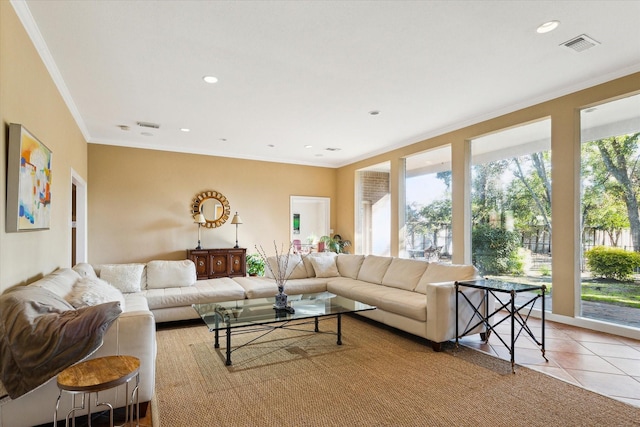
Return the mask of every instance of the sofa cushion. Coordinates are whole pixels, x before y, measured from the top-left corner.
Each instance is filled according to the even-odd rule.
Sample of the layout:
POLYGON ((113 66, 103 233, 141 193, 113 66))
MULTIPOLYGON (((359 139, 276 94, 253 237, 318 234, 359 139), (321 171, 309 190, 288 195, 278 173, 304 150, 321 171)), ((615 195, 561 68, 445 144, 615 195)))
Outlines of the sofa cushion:
POLYGON ((162 308, 189 306, 196 303, 218 302, 245 299, 245 292, 243 288, 231 278, 216 278, 218 279, 199 280, 194 285, 185 287, 173 287, 161 289, 148 289, 141 292, 147 299, 148 305, 151 310, 162 308))
POLYGON ((308 277, 307 271, 302 261, 302 257, 298 254, 286 254, 278 256, 271 256, 267 258, 267 265, 265 265, 265 277, 273 279, 275 275, 283 275, 285 279, 299 279, 308 277), (278 264, 279 261, 280 267, 278 264))
POLYGON ((141 311, 146 312, 150 311, 147 299, 142 292, 138 293, 131 293, 123 294, 125 301, 125 305, 123 308, 123 313, 128 314, 137 311, 141 311))
POLYGON ((392 260, 392 257, 369 255, 364 258, 364 260, 358 274, 357 279, 363 281, 377 284, 381 284, 385 274, 392 260))
POLYGON ((191 286, 197 281, 195 264, 190 260, 171 261, 167 260, 155 260, 147 263, 147 276, 146 289, 159 289, 171 287, 178 287, 191 286))
POLYGON ((355 279, 357 278, 361 267, 365 257, 364 255, 346 254, 339 254, 336 259, 336 262, 340 276, 355 279))
POLYGON ((334 277, 339 276, 339 274, 336 262, 336 256, 321 256, 319 257, 311 257, 310 259, 314 272, 315 277, 319 278, 323 278, 334 277))
POLYGON ((426 290, 427 284, 432 283, 450 282, 462 280, 471 280, 477 277, 478 271, 473 265, 447 264, 438 263, 430 263, 417 285, 414 291, 426 294, 426 290))
POLYGON ((35 286, 40 288, 44 288, 52 292, 62 299, 73 290, 72 289, 77 280, 81 278, 80 274, 69 268, 61 268, 51 273, 39 280, 31 284, 30 286, 35 286))
POLYGON ((247 299, 271 297, 275 295, 278 291, 277 286, 274 281, 274 280, 267 277, 236 277, 232 279, 239 284, 244 290, 247 299))
POLYGON ((144 287, 142 283, 143 272, 146 264, 132 263, 134 264, 106 264, 101 266, 100 271, 100 277, 124 293, 136 292, 140 292, 144 287))
POLYGON ((284 292, 289 295, 296 295, 314 293, 322 292, 326 291, 327 278, 308 278, 304 279, 292 279, 286 282, 284 292))
MULTIPOLYGON (((245 291, 247 298, 251 299, 272 297, 276 295, 278 291, 274 280, 263 277, 235 277, 234 279, 245 291)), ((327 283, 327 279, 323 278, 308 278, 304 279, 293 279, 289 280, 285 283, 284 292, 289 295, 295 295, 322 292, 326 291, 327 283)))
POLYGON ((328 280, 327 287, 328 291, 351 299, 371 305, 376 306, 378 309, 404 316, 418 321, 425 322, 427 317, 426 300, 426 296, 414 292, 396 288, 378 285, 371 283, 357 280, 341 278, 337 278, 328 280))
POLYGON ((383 285, 413 291, 424 273, 429 263, 421 260, 397 258, 393 258, 383 278, 382 283, 383 285))
POLYGON ((80 276, 85 277, 97 278, 98 277, 92 265, 87 263, 77 263, 73 268, 73 270, 77 272, 80 276))
POLYGON ((122 310, 125 311, 125 301, 123 295, 119 290, 100 278, 82 277, 76 281, 70 293, 65 296, 65 300, 77 309, 82 307, 98 305, 106 302, 115 301, 120 302, 122 310))

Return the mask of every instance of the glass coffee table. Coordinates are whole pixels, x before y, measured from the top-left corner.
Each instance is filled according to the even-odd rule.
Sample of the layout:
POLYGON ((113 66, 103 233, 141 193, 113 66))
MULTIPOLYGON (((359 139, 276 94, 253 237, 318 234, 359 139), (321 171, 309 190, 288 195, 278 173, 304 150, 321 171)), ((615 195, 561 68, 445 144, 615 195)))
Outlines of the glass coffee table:
POLYGON ((327 292, 310 294, 288 295, 288 302, 295 312, 274 309, 275 297, 237 300, 224 302, 197 304, 192 305, 211 332, 215 333, 214 347, 219 348, 219 335, 221 330, 226 331, 226 366, 232 365, 231 358, 231 353, 278 329, 297 329, 301 325, 314 324, 313 332, 319 332, 319 320, 324 320, 331 317, 337 317, 337 345, 342 345, 342 337, 341 315, 347 313, 353 313, 376 309, 376 307, 327 292), (267 331, 243 345, 231 349, 231 333, 247 333, 256 331, 267 331))

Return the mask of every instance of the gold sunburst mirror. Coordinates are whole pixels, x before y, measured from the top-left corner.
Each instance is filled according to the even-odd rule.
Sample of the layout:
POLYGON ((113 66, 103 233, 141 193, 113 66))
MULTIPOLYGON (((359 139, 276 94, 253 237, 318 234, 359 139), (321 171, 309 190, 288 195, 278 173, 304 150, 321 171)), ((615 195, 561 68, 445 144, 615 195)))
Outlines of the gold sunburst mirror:
POLYGON ((202 225, 208 228, 214 228, 222 226, 226 222, 230 215, 230 206, 227 198, 222 194, 213 190, 198 193, 192 202, 192 216, 202 213, 204 216, 206 222, 202 225))

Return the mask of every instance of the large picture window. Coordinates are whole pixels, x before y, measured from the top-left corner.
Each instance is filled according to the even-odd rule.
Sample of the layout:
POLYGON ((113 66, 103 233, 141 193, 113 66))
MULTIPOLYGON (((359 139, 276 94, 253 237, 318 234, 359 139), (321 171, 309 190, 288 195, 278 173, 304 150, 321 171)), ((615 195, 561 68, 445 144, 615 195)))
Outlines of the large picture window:
POLYGON ((630 326, 640 327, 640 242, 640 215, 639 211, 640 181, 640 94, 588 108, 581 110, 581 159, 582 197, 581 206, 582 232, 581 293, 580 298, 581 316, 598 320, 630 326))
MULTIPOLYGON (((551 202, 552 192, 551 167, 551 119, 546 119, 506 130, 472 140, 471 203, 472 225, 472 261, 482 274, 513 281, 534 284, 544 284, 551 290, 552 240, 551 202)), ((548 297, 547 311, 552 308, 548 297)))
POLYGON ((404 232, 405 251, 400 254, 405 257, 445 262, 450 261, 452 250, 452 231, 451 227, 452 215, 451 188, 451 150, 449 145, 435 149, 405 158, 405 222, 404 232))

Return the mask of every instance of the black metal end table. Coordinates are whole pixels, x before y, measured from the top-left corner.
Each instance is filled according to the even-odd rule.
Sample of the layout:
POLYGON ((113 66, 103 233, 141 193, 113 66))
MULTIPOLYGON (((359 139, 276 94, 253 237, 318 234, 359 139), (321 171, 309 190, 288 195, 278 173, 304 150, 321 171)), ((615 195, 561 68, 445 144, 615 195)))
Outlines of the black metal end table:
POLYGON ((458 320, 456 323, 456 348, 458 348, 458 340, 482 324, 486 329, 486 334, 481 334, 483 340, 488 341, 492 331, 510 352, 510 359, 512 371, 515 375, 515 342, 524 330, 540 348, 544 359, 548 362, 545 353, 545 301, 546 285, 533 285, 517 283, 485 278, 484 279, 455 282, 456 294, 456 320, 458 317, 460 294, 474 312, 463 331, 459 332, 458 320), (542 324, 540 341, 527 324, 537 299, 541 299, 541 318, 542 324), (475 288, 484 291, 483 301, 476 305, 462 292, 461 287, 475 288), (505 341, 496 330, 497 326, 510 319, 510 342, 505 341), (516 305, 516 297, 518 293, 533 292, 533 296, 522 304, 516 305), (495 324, 491 323, 492 318, 505 309, 507 315, 495 324), (490 295, 498 302, 492 312, 489 306, 490 295), (509 301, 503 302, 497 294, 509 294, 509 301), (519 326, 516 334, 516 322, 519 326))

